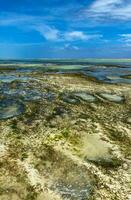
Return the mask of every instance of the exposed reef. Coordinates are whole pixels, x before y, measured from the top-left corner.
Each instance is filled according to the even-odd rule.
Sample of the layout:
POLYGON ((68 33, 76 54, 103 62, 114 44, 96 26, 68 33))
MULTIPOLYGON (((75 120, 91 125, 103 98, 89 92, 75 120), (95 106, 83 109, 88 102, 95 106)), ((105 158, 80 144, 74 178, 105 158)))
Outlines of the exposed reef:
MULTIPOLYGON (((0 74, 0 200, 97 200, 130 200, 130 161, 131 153, 130 149, 131 141, 131 85, 124 83, 113 84, 87 76, 82 73, 75 73, 75 66, 62 67, 58 66, 51 66, 51 72, 46 73, 46 70, 15 70, 12 65, 12 69, 2 67, 0 74), (73 73, 67 73, 70 68, 73 73), (56 69, 61 73, 54 73, 56 69)), ((77 69, 82 70, 83 66, 78 66, 77 69)), ((91 71, 95 70, 95 66, 91 71)))

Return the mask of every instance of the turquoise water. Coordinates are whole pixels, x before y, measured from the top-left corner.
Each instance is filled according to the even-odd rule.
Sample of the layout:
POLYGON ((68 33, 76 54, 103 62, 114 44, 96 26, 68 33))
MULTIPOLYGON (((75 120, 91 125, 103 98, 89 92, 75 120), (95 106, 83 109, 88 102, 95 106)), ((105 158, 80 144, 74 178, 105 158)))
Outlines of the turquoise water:
MULTIPOLYGON (((88 76, 96 78, 97 80, 109 83, 122 83, 131 84, 131 60, 129 59, 118 59, 120 60, 114 59, 79 59, 73 60, 69 59, 65 60, 54 59, 50 60, 44 59, 42 60, 0 60, 0 69, 2 70, 6 69, 11 70, 15 72, 20 72, 25 73, 35 71, 42 71, 42 73, 80 73, 85 75, 88 76)), ((14 79, 15 79, 15 74, 10 76, 8 72, 8 75, 0 75, 0 81, 10 81, 14 79)), ((25 77, 21 77, 23 80, 27 78, 25 77)))

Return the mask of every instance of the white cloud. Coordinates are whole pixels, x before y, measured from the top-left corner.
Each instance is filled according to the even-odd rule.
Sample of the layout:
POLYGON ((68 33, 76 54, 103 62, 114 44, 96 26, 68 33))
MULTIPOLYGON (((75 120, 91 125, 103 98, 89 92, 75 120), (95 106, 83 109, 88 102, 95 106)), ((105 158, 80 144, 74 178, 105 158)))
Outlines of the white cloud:
POLYGON ((35 26, 31 27, 38 32, 47 40, 57 41, 61 42, 61 41, 65 42, 66 41, 70 41, 85 40, 98 39, 102 37, 102 35, 98 34, 87 34, 81 31, 77 31, 65 32, 59 30, 53 27, 53 28, 47 25, 43 25, 43 24, 41 25, 35 26))
POLYGON ((113 7, 118 5, 122 3, 122 0, 99 0, 95 1, 91 6, 90 9, 92 9, 93 10, 94 8, 94 12, 105 12, 110 11, 113 7))
POLYGON ((87 40, 88 38, 88 36, 84 33, 81 31, 71 31, 73 32, 69 32, 65 33, 65 39, 68 40, 87 40))
POLYGON ((73 31, 65 33, 64 38, 66 38, 64 39, 68 41, 79 40, 86 40, 97 39, 102 37, 102 35, 98 34, 87 34, 81 31, 73 31))
POLYGON ((85 10, 84 12, 87 17, 92 17, 96 19, 97 20, 107 20, 111 19, 126 20, 131 20, 131 1, 119 0, 95 0, 90 7, 85 10))
POLYGON ((80 49, 78 46, 70 44, 71 43, 68 43, 63 46, 65 47, 62 47, 62 50, 76 50, 76 51, 80 49))
POLYGON ((40 33, 44 38, 48 40, 53 40, 51 41, 55 40, 58 40, 60 38, 60 34, 59 30, 58 30, 55 28, 49 27, 51 26, 43 25, 37 25, 39 26, 34 26, 34 29, 40 33))
POLYGON ((42 17, 37 16, 32 16, 13 14, 6 13, 0 15, 0 26, 14 26, 27 32, 32 31, 32 30, 36 31, 40 34, 47 40, 58 42, 66 42, 82 40, 80 41, 86 41, 94 39, 99 39, 103 36, 99 34, 89 34, 83 31, 76 30, 68 31, 69 30, 65 31, 59 30, 55 27, 49 25, 44 21, 42 17))
MULTIPOLYGON (((65 32, 59 30, 55 28, 53 28, 47 25, 39 25, 37 26, 33 26, 33 29, 41 34, 46 40, 50 40, 58 42, 64 42, 68 41, 66 42, 81 40, 81 41, 83 40, 85 41, 93 39, 99 39, 103 37, 103 35, 99 34, 87 34, 81 31, 77 31, 65 32)), ((75 47, 74 48, 75 50, 75 47)))
POLYGON ((24 15, 12 14, 10 15, 6 13, 0 16, 0 26, 15 26, 26 31, 34 30, 38 32, 47 40, 58 40, 60 32, 56 28, 49 26, 45 23, 43 22, 42 24, 43 18, 41 17, 37 17, 24 15))

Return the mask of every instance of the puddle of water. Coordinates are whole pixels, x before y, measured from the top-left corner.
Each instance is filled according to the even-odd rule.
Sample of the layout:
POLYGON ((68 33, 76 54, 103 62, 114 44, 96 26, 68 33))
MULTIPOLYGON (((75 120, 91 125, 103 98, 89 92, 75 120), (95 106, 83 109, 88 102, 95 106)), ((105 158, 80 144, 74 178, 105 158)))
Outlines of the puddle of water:
POLYGON ((15 75, 0 75, 0 82, 6 83, 10 83, 14 81, 17 81, 26 82, 30 80, 36 80, 30 77, 22 76, 19 77, 15 75))
POLYGON ((127 76, 131 74, 131 69, 129 66, 128 68, 120 67, 118 69, 118 67, 96 66, 91 66, 91 67, 84 71, 82 72, 86 75, 88 75, 94 77, 99 80, 102 81, 109 83, 125 83, 129 84, 131 83, 131 79, 129 79, 125 77, 129 77, 127 76))
MULTIPOLYGON (((131 80, 130 76, 131 74, 131 70, 130 63, 127 64, 122 62, 110 63, 105 63, 105 66, 104 63, 102 61, 97 63, 98 62, 91 63, 93 64, 83 61, 81 64, 79 61, 75 61, 75 64, 74 62, 68 63, 67 61, 67 64, 63 62, 53 62, 52 64, 46 63, 46 65, 44 65, 43 66, 44 62, 41 67, 40 68, 38 63, 38 65, 29 64, 29 62, 27 66, 23 63, 24 64, 22 69, 22 65, 20 66, 18 66, 14 64, 15 70, 15 72, 21 73, 30 73, 34 71, 38 71, 44 73, 82 73, 88 76, 88 75, 94 77, 99 80, 102 81, 109 83, 124 83, 131 84, 131 80)), ((0 75, 0 80, 4 82, 10 82, 17 79, 22 79, 20 80, 27 81, 25 80, 30 78, 22 76, 19 78, 20 77, 15 77, 15 75, 0 75)))
POLYGON ((52 101, 54 98, 55 97, 54 94, 50 93, 44 93, 37 91, 39 90, 34 90, 26 89, 28 90, 24 89, 26 90, 22 89, 6 89, 8 90, 4 90, 1 94, 2 94, 6 97, 8 98, 8 96, 12 96, 10 97, 20 99, 22 98, 24 101, 34 101, 47 99, 48 101, 52 101))
POLYGON ((27 101, 32 101, 41 100, 45 100, 45 99, 49 101, 51 101, 55 98, 54 94, 49 92, 47 93, 43 93, 37 90, 29 90, 25 92, 23 98, 24 96, 24 100, 27 101))
POLYGON ((64 184, 66 183, 60 182, 57 183, 57 181, 54 187, 52 187, 52 190, 54 190, 54 189, 64 198, 72 200, 87 200, 90 193, 91 188, 83 184, 83 187, 82 187, 78 185, 77 186, 77 182, 75 185, 70 184, 66 185, 64 184))
POLYGON ((14 89, 9 89, 2 92, 4 93, 2 94, 12 96, 18 96, 16 97, 21 96, 23 96, 21 97, 25 96, 26 92, 24 90, 14 89))
POLYGON ((39 163, 41 165, 37 165, 40 171, 50 177, 50 181, 47 184, 49 189, 50 189, 56 192, 62 196, 63 198, 73 200, 85 200, 89 198, 93 189, 93 183, 94 181, 89 172, 84 166, 82 167, 74 163, 72 159, 68 158, 63 154, 59 151, 57 152, 52 149, 48 149, 43 151, 42 151, 39 156, 41 157, 43 161, 39 163))
POLYGON ((19 115, 23 113, 24 111, 24 106, 21 102, 13 100, 14 99, 2 99, 4 100, 0 100, 0 119, 6 119, 14 117, 19 115))
POLYGON ((131 75, 129 74, 130 75, 127 75, 121 76, 126 79, 131 79, 131 75))
POLYGON ((105 158, 109 157, 109 149, 110 145, 108 145, 108 143, 104 141, 102 141, 100 137, 98 136, 100 135, 94 134, 89 135, 91 134, 87 135, 83 138, 83 142, 82 153, 83 157, 90 160, 95 160, 101 158, 105 158))
MULTIPOLYGON (((15 99, 18 98, 16 99, 21 99, 25 101, 36 101, 41 99, 42 100, 47 99, 48 101, 52 101, 55 97, 55 95, 53 93, 49 92, 40 92, 39 90, 30 88, 27 82, 23 82, 23 79, 21 83, 21 80, 18 81, 13 79, 13 81, 3 82, 1 83, 1 87, 0 92, 1 96, 3 96, 7 98, 11 98, 10 97, 15 99)), ((26 80, 25 78, 24 80, 26 80)))
POLYGON ((86 135, 83 139, 83 143, 81 149, 81 155, 85 161, 86 160, 88 162, 92 162, 98 165, 100 165, 104 167, 116 167, 120 165, 121 163, 121 161, 111 154, 111 145, 105 141, 102 140, 99 135, 95 134, 88 134, 90 135, 86 135))
POLYGON ((52 185, 49 187, 53 190, 57 192, 64 198, 72 200, 84 200, 88 199, 92 190, 92 183, 90 182, 91 180, 88 173, 76 166, 71 162, 73 164, 70 167, 68 163, 61 164, 64 165, 57 169, 59 171, 55 171, 56 178, 55 176, 52 185), (57 174, 58 172, 58 176, 57 174))
POLYGON ((28 91, 24 91, 24 95, 23 96, 25 101, 33 101, 38 100, 42 98, 42 93, 36 90, 26 90, 28 91))

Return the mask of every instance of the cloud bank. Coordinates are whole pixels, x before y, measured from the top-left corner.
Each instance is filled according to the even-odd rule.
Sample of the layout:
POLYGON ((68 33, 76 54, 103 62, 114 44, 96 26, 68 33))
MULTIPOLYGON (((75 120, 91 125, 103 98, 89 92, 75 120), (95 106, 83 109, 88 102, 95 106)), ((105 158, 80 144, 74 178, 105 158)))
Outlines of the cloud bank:
POLYGON ((113 19, 116 20, 125 20, 123 21, 131 20, 131 1, 125 0, 97 0, 93 2, 88 8, 83 11, 85 16, 88 17, 94 18, 94 19, 102 21, 107 20, 113 19))

